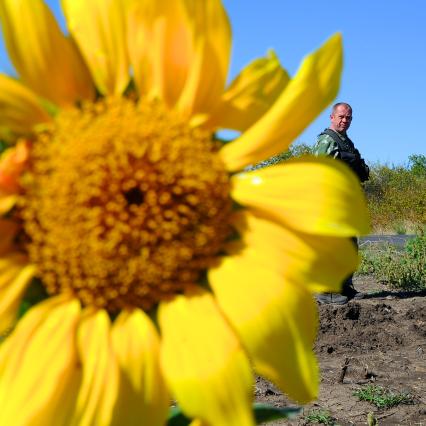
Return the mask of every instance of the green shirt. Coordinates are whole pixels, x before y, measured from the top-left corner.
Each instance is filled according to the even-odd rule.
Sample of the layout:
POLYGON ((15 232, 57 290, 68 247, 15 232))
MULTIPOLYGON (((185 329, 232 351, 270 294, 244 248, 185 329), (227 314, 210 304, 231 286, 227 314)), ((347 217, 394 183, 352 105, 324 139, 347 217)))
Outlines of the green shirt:
MULTIPOLYGON (((313 149, 313 154, 317 156, 325 155, 330 156, 334 158, 338 157, 339 153, 339 147, 332 137, 326 134, 320 134, 317 139, 317 141, 313 149)), ((343 147, 348 144, 348 139, 345 135, 335 132, 338 135, 342 142, 343 147)))
POLYGON ((369 176, 369 169, 365 162, 361 157, 359 152, 355 147, 353 143, 346 134, 341 134, 331 129, 327 129, 324 131, 328 131, 337 136, 337 138, 323 132, 318 136, 317 141, 313 149, 313 155, 320 156, 324 155, 339 159, 347 164, 359 178, 361 182, 368 180, 369 176), (337 142, 333 139, 338 139, 337 142))

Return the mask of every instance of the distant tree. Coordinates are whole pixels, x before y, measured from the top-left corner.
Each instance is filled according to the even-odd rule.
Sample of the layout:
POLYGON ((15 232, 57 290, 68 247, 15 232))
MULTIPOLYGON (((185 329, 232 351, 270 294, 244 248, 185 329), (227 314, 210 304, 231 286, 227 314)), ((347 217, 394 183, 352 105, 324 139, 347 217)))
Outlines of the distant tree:
POLYGON ((426 176, 426 156, 421 154, 417 155, 418 154, 413 154, 408 157, 409 161, 409 169, 414 175, 419 176, 426 176))

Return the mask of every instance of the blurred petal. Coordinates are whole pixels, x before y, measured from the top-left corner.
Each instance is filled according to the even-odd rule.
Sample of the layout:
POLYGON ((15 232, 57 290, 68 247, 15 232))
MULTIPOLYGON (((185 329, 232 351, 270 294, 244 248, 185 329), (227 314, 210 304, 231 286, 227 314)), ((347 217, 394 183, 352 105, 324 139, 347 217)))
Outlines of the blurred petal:
POLYGON ((51 120, 47 113, 42 107, 37 97, 33 92, 17 81, 5 75, 0 74, 0 128, 3 135, 9 133, 19 135, 24 135, 30 133, 37 124, 51 120))
POLYGON ((286 280, 275 271, 257 261, 255 256, 247 256, 243 252, 232 257, 226 257, 218 267, 209 270, 208 278, 221 309, 235 328, 247 350, 257 372, 276 384, 293 399, 302 404, 316 398, 318 390, 318 367, 312 350, 318 322, 315 302, 304 286, 286 280))
POLYGON ((20 189, 19 179, 22 173, 25 169, 29 161, 30 151, 30 146, 28 142, 20 139, 14 147, 7 149, 0 158, 0 194, 14 193, 18 193, 20 189))
POLYGON ((192 32, 193 53, 188 68, 188 77, 177 106, 188 116, 203 113, 210 113, 218 103, 224 90, 228 71, 232 38, 230 24, 224 8, 220 0, 206 0, 202 2, 198 0, 186 0, 185 3, 192 32))
POLYGON ((178 102, 178 108, 188 116, 198 113, 210 112, 219 101, 225 85, 229 62, 231 39, 230 24, 220 0, 209 0, 201 2, 197 0, 174 0, 166 2, 125 0, 127 21, 127 31, 130 56, 138 88, 141 94, 147 94, 152 98, 159 98, 165 101, 168 105, 173 106, 178 102))
POLYGON ((136 309, 130 312, 125 311, 115 320, 112 331, 112 339, 114 350, 120 366, 122 379, 120 385, 119 398, 114 419, 112 424, 129 426, 134 425, 140 425, 142 419, 145 424, 153 426, 165 424, 168 413, 169 400, 166 387, 159 367, 159 337, 153 323, 143 311, 136 309))
POLYGON ((11 210, 16 203, 17 200, 17 196, 15 195, 2 194, 0 190, 0 215, 2 215, 6 213, 11 210))
POLYGON ((210 425, 254 425, 251 407, 252 379, 249 363, 236 337, 219 310, 210 294, 200 289, 190 295, 179 295, 169 301, 162 302, 159 307, 158 318, 162 336, 161 351, 162 366, 168 384, 182 409, 187 416, 200 419, 210 425))
POLYGON ((77 345, 82 367, 82 383, 79 392, 73 417, 70 421, 70 425, 107 425, 111 423, 113 411, 118 397, 119 379, 118 365, 113 352, 110 336, 110 321, 107 313, 103 310, 92 312, 86 312, 79 325, 77 335, 77 345))
POLYGON ((295 231, 263 218, 255 216, 249 213, 238 214, 236 225, 242 238, 242 246, 245 256, 252 256, 255 263, 275 272, 288 281, 307 287, 312 292, 340 292, 342 282, 348 275, 356 270, 358 259, 356 248, 350 239, 306 234, 295 231))
POLYGON ((312 54, 305 58, 296 76, 291 80, 273 106, 266 114, 235 141, 224 146, 220 153, 229 171, 233 171, 241 169, 248 165, 256 163, 286 150, 292 142, 322 111, 337 95, 342 67, 342 43, 340 34, 335 34, 325 44, 312 54))
POLYGON ((77 356, 75 345, 75 331, 80 311, 79 302, 75 300, 67 301, 62 298, 51 298, 31 309, 19 323, 16 329, 6 340, 0 348, 0 425, 67 425, 72 401, 76 396, 76 379, 78 379, 77 356))
POLYGON ((92 98, 94 93, 92 83, 86 67, 78 51, 72 41, 64 36, 49 9, 42 0, 1 0, 0 5, 0 16, 2 24, 5 42, 11 60, 24 83, 30 87, 33 91, 59 105, 71 104, 78 100, 92 98))
POLYGON ((196 419, 192 421, 191 420, 190 426, 208 426, 204 421, 203 423, 200 419, 196 419))
POLYGON ((125 25, 121 0, 62 0, 62 6, 66 17, 69 30, 75 39, 82 54, 87 63, 98 90, 103 94, 122 94, 129 82, 129 66, 127 54, 125 35, 125 25))
POLYGON ((171 106, 175 104, 184 86, 191 64, 191 59, 193 55, 192 36, 186 15, 185 2, 180 0, 166 1, 154 1, 124 0, 126 6, 127 40, 131 62, 134 72, 134 76, 139 92, 152 98, 157 98, 161 99, 171 106))
POLYGON ((234 200, 263 216, 277 221, 283 225, 305 233, 344 237, 354 236, 369 233, 369 219, 365 199, 359 182, 354 174, 342 162, 328 158, 304 157, 287 161, 281 165, 265 168, 252 172, 236 174, 232 179, 232 196, 234 200))
POLYGON ((28 285, 31 281, 35 273, 35 269, 33 265, 29 265, 24 255, 14 252, 0 258, 0 334, 12 326, 16 319, 20 303, 24 293, 28 285))
POLYGON ((277 57, 273 51, 270 51, 266 57, 255 60, 245 68, 241 72, 231 84, 222 97, 222 101, 207 123, 210 127, 232 129, 243 131, 252 125, 263 115, 268 111, 289 82, 289 77, 287 73, 281 66, 277 57))

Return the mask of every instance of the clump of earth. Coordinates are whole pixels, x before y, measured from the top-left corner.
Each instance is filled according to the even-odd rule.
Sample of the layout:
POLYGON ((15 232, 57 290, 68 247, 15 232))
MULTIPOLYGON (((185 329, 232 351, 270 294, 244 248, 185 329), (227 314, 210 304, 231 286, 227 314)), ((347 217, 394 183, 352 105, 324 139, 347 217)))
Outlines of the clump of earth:
MULTIPOLYGON (((318 400, 304 407, 301 414, 295 420, 281 420, 267 423, 271 425, 307 425, 309 413, 321 411, 325 411, 336 425, 367 425, 367 415, 371 412, 380 425, 426 425, 426 293, 410 293, 387 289, 384 285, 369 277, 356 277, 354 283, 357 290, 367 293, 365 299, 350 302, 346 305, 319 305, 320 325, 314 349, 318 357, 321 371, 320 393, 318 400), (366 401, 361 401, 352 393, 368 385, 376 385, 396 393, 410 394, 411 400, 410 404, 402 404, 386 409, 380 409, 366 401)), ((275 386, 259 377, 256 382, 256 401, 280 407, 295 406, 275 386)))

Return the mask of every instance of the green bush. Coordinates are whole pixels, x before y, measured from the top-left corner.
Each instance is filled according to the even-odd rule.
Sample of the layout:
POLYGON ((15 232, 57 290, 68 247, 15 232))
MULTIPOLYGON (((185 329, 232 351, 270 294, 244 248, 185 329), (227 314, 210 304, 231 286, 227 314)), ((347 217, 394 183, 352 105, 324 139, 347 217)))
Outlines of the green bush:
POLYGON ((357 275, 368 275, 373 274, 376 276, 378 271, 381 269, 381 260, 383 257, 383 252, 388 251, 390 246, 386 244, 380 249, 368 247, 360 250, 359 254, 360 256, 360 262, 358 268, 356 272, 357 275))
POLYGON ((407 167, 393 167, 377 164, 371 166, 370 180, 366 182, 364 186, 371 217, 372 227, 375 232, 396 233, 412 233, 426 224, 426 157, 419 155, 412 155, 407 167))
POLYGON ((380 248, 368 248, 360 251, 361 261, 357 273, 360 274, 373 274, 378 280, 386 283, 391 287, 403 290, 412 290, 417 291, 426 290, 426 234, 424 233, 417 236, 408 242, 403 250, 399 250, 393 246, 388 244, 384 245, 380 248))
POLYGON ((415 154, 409 156, 409 168, 411 172, 417 176, 421 176, 426 177, 426 156, 424 155, 415 155, 415 154))

